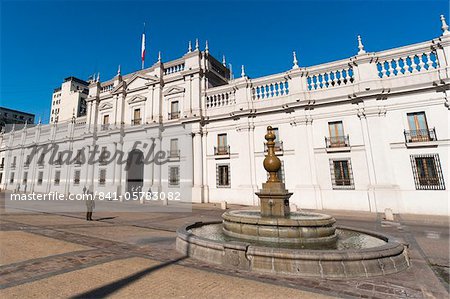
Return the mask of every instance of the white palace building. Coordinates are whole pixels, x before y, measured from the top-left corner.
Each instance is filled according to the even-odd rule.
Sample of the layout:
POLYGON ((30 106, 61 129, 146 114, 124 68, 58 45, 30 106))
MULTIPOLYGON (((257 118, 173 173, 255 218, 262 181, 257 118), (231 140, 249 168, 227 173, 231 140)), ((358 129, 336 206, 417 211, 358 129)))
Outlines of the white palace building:
POLYGON ((395 213, 449 215, 449 140, 450 34, 445 19, 441 15, 442 35, 432 40, 379 52, 366 52, 359 36, 355 56, 341 60, 308 67, 299 66, 294 52, 293 67, 282 73, 250 79, 242 66, 240 78, 233 79, 225 62, 220 62, 210 55, 207 43, 203 51, 197 44, 179 59, 162 63, 160 58, 152 67, 122 76, 120 72, 110 80, 101 82, 98 77, 88 82, 70 77, 53 93, 51 123, 16 127, 0 135, 0 189, 32 192, 81 193, 85 186, 96 192, 113 192, 117 195, 137 189, 161 192, 180 191, 182 201, 259 205, 256 193, 268 177, 262 165, 266 149, 264 141, 267 126, 271 124, 276 134, 276 152, 283 164, 279 175, 293 195, 290 202, 303 209, 339 209, 378 212, 390 209, 395 213), (156 147, 149 156, 163 158, 161 163, 108 163, 102 152, 123 152, 126 158, 147 156, 148 144, 156 147), (56 163, 50 163, 49 154, 32 155, 32 150, 44 145, 58 145, 56 163), (81 152, 99 148, 98 163, 84 163, 81 152), (69 163, 62 162, 64 150, 74 152, 75 159, 69 163))

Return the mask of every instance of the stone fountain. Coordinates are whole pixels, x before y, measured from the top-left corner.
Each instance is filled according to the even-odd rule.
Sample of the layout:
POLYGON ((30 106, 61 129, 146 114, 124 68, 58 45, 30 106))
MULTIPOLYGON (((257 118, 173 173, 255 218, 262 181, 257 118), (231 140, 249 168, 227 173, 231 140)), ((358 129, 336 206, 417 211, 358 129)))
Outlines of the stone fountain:
POLYGON ((409 265, 407 246, 389 237, 375 232, 347 227, 335 227, 336 220, 328 215, 302 211, 290 211, 289 199, 292 195, 278 178, 277 173, 281 167, 281 162, 275 154, 275 135, 269 125, 266 136, 268 152, 263 163, 265 169, 269 174, 267 182, 262 184, 262 189, 256 193, 260 200, 260 211, 250 210, 227 211, 222 215, 223 221, 217 222, 199 222, 181 227, 177 232, 178 236, 176 245, 178 250, 190 256, 209 262, 245 270, 304 276, 333 277, 333 278, 362 277, 390 274, 406 269, 409 265))

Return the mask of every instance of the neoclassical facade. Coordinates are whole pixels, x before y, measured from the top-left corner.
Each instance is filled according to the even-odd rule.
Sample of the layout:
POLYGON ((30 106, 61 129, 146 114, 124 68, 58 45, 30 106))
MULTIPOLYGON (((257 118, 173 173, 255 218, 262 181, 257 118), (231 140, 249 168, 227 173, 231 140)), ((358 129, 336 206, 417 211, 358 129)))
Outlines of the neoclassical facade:
POLYGON ((391 208, 395 213, 449 215, 449 138, 450 34, 442 16, 442 35, 429 41, 379 52, 366 52, 360 38, 356 55, 346 59, 309 67, 300 67, 294 52, 293 68, 278 74, 252 79, 247 76, 243 67, 239 78, 231 79, 227 66, 210 55, 208 47, 200 51, 198 44, 179 59, 163 63, 160 58, 152 67, 123 76, 120 72, 109 81, 90 80, 86 115, 45 125, 29 126, 0 135, 0 185, 2 189, 41 192, 58 191, 66 194, 81 192, 85 186, 97 192, 113 192, 118 195, 137 189, 155 192, 179 192, 181 200, 196 202, 223 202, 258 206, 256 193, 268 176, 261 165, 266 151, 264 136, 268 124, 274 128, 277 137, 276 151, 283 163, 279 176, 293 194, 290 202, 305 209, 339 209, 381 212, 391 208), (77 159, 69 163, 47 163, 47 155, 30 155, 35 148, 44 145, 58 145, 58 152, 79 152, 99 148, 98 163, 84 163, 77 159), (124 158, 163 155, 163 163, 109 163, 100 157, 104 151, 124 153, 124 158))

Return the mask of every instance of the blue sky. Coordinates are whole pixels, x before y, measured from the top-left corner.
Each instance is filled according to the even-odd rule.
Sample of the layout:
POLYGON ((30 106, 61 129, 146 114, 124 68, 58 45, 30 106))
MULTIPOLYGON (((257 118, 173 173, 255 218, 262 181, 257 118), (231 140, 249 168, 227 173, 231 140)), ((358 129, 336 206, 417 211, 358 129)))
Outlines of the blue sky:
POLYGON ((178 58, 186 52, 188 40, 199 38, 203 50, 205 39, 209 41, 210 53, 220 59, 224 53, 238 75, 241 63, 245 65, 247 75, 254 77, 285 71, 292 66, 292 51, 296 50, 300 66, 307 66, 349 57, 357 53, 356 35, 361 34, 367 51, 377 51, 431 39, 441 35, 439 14, 449 15, 449 1, 267 1, 206 1, 202 2, 182 1, 177 2, 139 1, 134 2, 108 1, 10 1, 0 0, 0 105, 34 113, 48 123, 52 90, 59 86, 65 77, 74 76, 85 79, 94 72, 100 72, 102 80, 110 79, 121 65, 123 74, 140 69, 140 42, 144 20, 147 25, 147 48, 146 65, 150 67, 156 60, 158 50, 162 51, 163 61, 178 58))

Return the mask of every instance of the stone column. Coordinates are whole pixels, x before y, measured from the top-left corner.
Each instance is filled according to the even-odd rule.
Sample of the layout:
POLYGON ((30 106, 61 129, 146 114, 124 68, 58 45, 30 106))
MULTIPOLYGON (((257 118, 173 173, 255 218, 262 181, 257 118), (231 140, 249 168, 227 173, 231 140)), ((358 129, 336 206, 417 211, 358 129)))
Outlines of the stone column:
POLYGON ((357 114, 360 120, 362 133, 363 137, 363 141, 365 146, 365 151, 367 167, 368 172, 369 184, 368 190, 369 210, 373 212, 377 211, 375 196, 374 188, 373 187, 376 182, 375 171, 374 167, 373 160, 372 148, 370 144, 370 138, 367 120, 364 108, 360 106, 357 114))
POLYGON ((207 132, 204 127, 202 137, 202 148, 203 178, 203 202, 209 203, 209 193, 208 174, 208 170, 207 165, 208 167, 207 158, 207 132))
POLYGON ((192 133, 193 151, 193 179, 192 202, 203 202, 203 168, 202 139, 202 133, 198 127, 197 130, 192 133))

